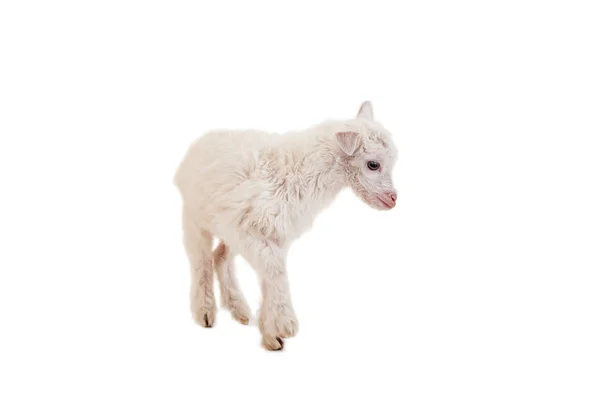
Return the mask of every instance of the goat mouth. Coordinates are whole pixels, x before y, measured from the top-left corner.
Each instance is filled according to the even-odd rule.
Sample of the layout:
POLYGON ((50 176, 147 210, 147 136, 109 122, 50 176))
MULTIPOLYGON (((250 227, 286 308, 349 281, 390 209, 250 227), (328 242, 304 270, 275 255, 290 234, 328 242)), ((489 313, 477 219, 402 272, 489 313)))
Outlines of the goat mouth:
POLYGON ((377 195, 371 194, 365 194, 360 196, 364 202, 375 208, 382 210, 388 210, 394 207, 396 205, 389 202, 384 201, 382 198, 377 195))
POLYGON ((389 200, 386 199, 379 196, 376 196, 377 200, 381 203, 387 208, 390 209, 394 208, 395 204, 389 200))

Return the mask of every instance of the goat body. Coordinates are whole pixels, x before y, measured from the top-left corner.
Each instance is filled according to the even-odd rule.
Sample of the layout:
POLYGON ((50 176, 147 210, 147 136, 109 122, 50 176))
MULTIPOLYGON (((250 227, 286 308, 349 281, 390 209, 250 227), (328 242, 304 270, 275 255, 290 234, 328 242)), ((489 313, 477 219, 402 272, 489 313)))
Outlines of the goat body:
POLYGON ((233 258, 238 254, 245 258, 257 272, 261 283, 262 297, 259 321, 264 347, 270 350, 283 349, 283 338, 294 336, 299 328, 291 302, 285 264, 287 251, 293 240, 309 229, 318 213, 331 203, 342 188, 349 186, 368 204, 377 209, 393 209, 396 197, 391 180, 391 172, 397 155, 389 132, 372 120, 372 109, 369 102, 364 102, 355 120, 324 122, 307 130, 280 135, 259 131, 215 131, 207 133, 191 145, 174 178, 183 198, 183 224, 184 242, 192 270, 191 301, 192 312, 197 322, 207 328, 214 324, 216 309, 213 290, 213 271, 218 275, 223 305, 230 310, 234 318, 246 325, 252 317, 235 277, 233 258), (212 252, 214 237, 222 241, 212 252), (373 171, 374 162, 380 167, 373 171))

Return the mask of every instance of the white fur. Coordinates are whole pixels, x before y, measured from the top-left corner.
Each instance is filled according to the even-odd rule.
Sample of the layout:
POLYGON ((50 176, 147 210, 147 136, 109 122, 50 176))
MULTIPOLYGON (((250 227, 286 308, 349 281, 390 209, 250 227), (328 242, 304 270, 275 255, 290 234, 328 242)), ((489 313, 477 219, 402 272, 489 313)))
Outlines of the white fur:
POLYGON ((305 130, 281 135, 258 131, 216 131, 207 133, 191 145, 175 176, 175 180, 183 199, 183 225, 184 241, 192 272, 191 299, 193 316, 204 327, 213 326, 216 310, 213 289, 213 269, 217 272, 223 305, 229 309, 235 319, 246 324, 251 318, 251 313, 235 278, 233 259, 237 253, 246 259, 258 273, 261 284, 262 298, 258 321, 265 349, 276 350, 283 348, 283 338, 294 336, 299 327, 291 301, 286 270, 286 255, 291 243, 310 227, 317 214, 329 205, 343 187, 349 186, 367 203, 376 209, 390 209, 396 204, 391 175, 397 153, 389 132, 374 120, 371 103, 365 101, 355 119, 326 122, 305 130), (376 171, 369 170, 367 161, 378 161, 382 167, 376 171), (214 237, 222 242, 212 251, 214 237))

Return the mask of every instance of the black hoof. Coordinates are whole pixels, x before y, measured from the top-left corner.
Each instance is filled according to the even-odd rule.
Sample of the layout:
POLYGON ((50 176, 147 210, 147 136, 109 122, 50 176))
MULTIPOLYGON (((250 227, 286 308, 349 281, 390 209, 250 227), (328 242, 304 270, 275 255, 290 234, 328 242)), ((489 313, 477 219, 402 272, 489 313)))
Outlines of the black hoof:
POLYGON ((284 342, 281 338, 277 337, 276 339, 280 345, 280 348, 277 350, 279 351, 284 349, 284 342))

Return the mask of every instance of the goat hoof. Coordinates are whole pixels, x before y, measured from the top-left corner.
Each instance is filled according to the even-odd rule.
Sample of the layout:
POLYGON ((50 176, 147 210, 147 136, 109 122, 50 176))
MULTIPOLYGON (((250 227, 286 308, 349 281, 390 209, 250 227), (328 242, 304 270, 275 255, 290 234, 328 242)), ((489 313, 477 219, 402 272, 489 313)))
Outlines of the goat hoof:
POLYGON ((198 324, 205 328, 209 328, 213 327, 215 320, 215 313, 213 312, 203 312, 199 314, 196 314, 194 318, 198 324))
POLYGON ((251 314, 249 310, 242 308, 234 308, 230 309, 233 319, 244 325, 249 325, 250 320, 251 318, 251 314))
POLYGON ((267 337, 263 336, 262 344, 265 349, 272 351, 279 351, 284 349, 284 342, 281 338, 277 337, 267 337))

